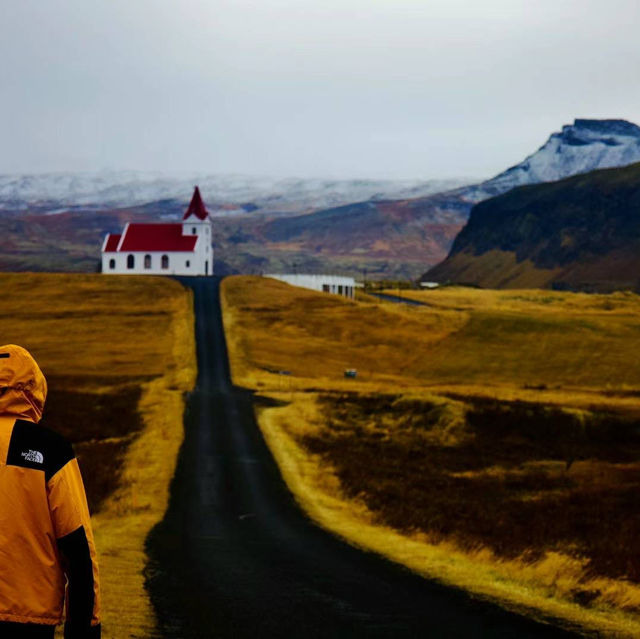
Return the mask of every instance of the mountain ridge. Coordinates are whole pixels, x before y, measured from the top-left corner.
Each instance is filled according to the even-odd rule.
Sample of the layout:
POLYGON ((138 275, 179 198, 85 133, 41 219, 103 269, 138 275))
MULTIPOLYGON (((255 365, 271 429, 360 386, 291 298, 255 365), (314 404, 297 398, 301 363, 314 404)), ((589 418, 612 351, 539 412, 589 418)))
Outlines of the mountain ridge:
POLYGON ((270 213, 285 213, 306 211, 348 204, 356 201, 416 197, 451 189, 470 182, 464 179, 402 180, 301 178, 276 178, 257 176, 196 173, 187 174, 135 171, 106 171, 102 172, 0 175, 0 209, 23 210, 34 207, 42 209, 78 208, 116 208, 142 206, 163 200, 187 205, 195 184, 199 185, 212 211, 246 211, 247 207, 270 213))
POLYGON ((518 186, 559 180, 565 177, 598 169, 627 165, 640 160, 640 127, 626 120, 614 119, 597 120, 577 118, 572 125, 564 125, 560 132, 554 132, 540 148, 521 162, 480 185, 492 194, 497 190, 504 192, 518 186))
POLYGON ((526 286, 540 286, 581 290, 607 291, 627 288, 640 291, 640 162, 624 167, 602 169, 552 182, 518 187, 506 193, 478 204, 473 208, 468 222, 458 235, 446 260, 428 271, 422 278, 434 281, 450 281, 486 287, 510 288, 526 286))

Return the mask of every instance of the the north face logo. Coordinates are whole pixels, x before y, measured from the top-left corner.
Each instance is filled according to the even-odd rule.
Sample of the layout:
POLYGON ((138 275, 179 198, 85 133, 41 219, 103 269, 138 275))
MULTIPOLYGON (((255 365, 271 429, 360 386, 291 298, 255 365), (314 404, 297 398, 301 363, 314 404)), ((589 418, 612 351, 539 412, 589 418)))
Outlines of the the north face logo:
POLYGON ((43 462, 43 454, 38 451, 30 450, 27 452, 22 452, 21 455, 25 460, 25 461, 42 464, 43 462))

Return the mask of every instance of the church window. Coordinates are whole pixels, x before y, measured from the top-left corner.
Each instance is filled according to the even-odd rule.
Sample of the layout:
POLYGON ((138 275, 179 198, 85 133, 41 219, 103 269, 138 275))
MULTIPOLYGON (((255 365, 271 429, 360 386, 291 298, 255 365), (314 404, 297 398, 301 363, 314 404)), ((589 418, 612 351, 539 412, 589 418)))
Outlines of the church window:
POLYGON ((186 267, 189 268, 190 266, 190 262, 188 259, 186 262, 186 267))
POLYGON ((162 255, 161 260, 161 268, 164 269, 168 269, 169 267, 169 259, 168 255, 162 255))
POLYGON ((127 268, 129 269, 133 269, 135 266, 135 259, 134 255, 130 254, 127 257, 127 268))
POLYGON ((193 235, 197 234, 197 230, 196 227, 192 227, 192 234, 195 234, 193 235))
POLYGON ((152 261, 151 255, 147 254, 144 258, 144 268, 147 269, 151 269, 152 261))
POLYGON ((109 268, 111 269, 115 269, 115 258, 114 260, 113 258, 109 260, 109 268))

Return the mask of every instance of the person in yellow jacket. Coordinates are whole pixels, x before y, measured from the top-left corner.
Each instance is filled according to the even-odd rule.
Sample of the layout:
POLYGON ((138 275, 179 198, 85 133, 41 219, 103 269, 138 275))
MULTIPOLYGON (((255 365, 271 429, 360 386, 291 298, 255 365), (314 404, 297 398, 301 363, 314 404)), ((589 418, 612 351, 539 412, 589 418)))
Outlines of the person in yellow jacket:
POLYGON ((0 346, 0 637, 10 639, 35 638, 51 638, 65 611, 64 639, 95 639, 100 637, 100 599, 97 561, 85 491, 77 461, 70 444, 58 434, 37 425, 42 415, 47 393, 47 381, 32 356, 18 345, 0 346))

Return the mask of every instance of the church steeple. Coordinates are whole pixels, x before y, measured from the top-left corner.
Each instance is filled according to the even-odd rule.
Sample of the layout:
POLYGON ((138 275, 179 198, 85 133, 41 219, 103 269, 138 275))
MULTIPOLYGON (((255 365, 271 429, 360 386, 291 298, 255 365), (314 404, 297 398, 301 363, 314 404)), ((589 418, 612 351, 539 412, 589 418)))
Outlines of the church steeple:
POLYGON ((198 186, 196 186, 189 206, 183 217, 183 220, 188 220, 192 216, 196 216, 199 220, 204 221, 208 218, 208 213, 202 200, 198 186))

